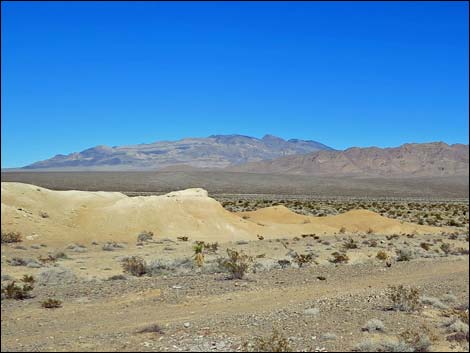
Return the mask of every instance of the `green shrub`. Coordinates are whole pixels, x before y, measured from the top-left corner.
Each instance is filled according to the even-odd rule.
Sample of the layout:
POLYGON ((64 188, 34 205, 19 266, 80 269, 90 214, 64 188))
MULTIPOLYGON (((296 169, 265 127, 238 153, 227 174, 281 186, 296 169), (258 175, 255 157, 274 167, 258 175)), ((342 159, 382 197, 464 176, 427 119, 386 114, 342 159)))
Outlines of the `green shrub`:
POLYGON ((228 259, 218 259, 219 266, 230 273, 232 279, 242 279, 253 261, 252 257, 242 253, 240 253, 235 250, 227 249, 228 259))

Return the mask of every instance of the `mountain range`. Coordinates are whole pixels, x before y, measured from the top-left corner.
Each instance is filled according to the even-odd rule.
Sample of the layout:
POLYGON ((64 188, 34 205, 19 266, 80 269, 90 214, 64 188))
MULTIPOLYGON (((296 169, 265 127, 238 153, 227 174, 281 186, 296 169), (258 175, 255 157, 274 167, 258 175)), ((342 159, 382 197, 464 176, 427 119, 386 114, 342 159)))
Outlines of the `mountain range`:
POLYGON ((145 170, 161 170, 168 171, 201 169, 237 172, 276 174, 290 174, 320 176, 385 177, 415 177, 454 176, 469 175, 469 146, 462 144, 449 145, 443 142, 419 143, 408 143, 398 147, 388 148, 369 147, 365 148, 352 147, 343 151, 334 149, 316 141, 293 139, 287 140, 271 135, 266 135, 261 139, 240 135, 213 135, 205 138, 187 138, 176 141, 163 141, 146 144, 123 146, 99 146, 66 155, 57 155, 53 158, 31 164, 22 168, 30 170, 110 170, 114 171, 145 170))
POLYGON ((28 165, 23 169, 66 169, 75 170, 79 169, 96 170, 158 170, 166 168, 219 168, 257 161, 268 160, 290 155, 299 155, 322 150, 331 150, 333 149, 318 142, 295 139, 286 140, 272 135, 265 135, 262 139, 240 135, 213 135, 206 138, 187 138, 176 141, 163 141, 146 144, 110 147, 101 145, 79 152, 66 155, 56 155, 55 157, 28 165))
POLYGON ((238 166, 233 166, 226 169, 233 171, 257 173, 288 174, 323 176, 350 176, 373 177, 416 177, 469 175, 469 146, 462 144, 449 145, 442 142, 433 142, 435 143, 406 144, 393 148, 380 148, 376 147, 362 148, 353 147, 342 151, 320 151, 303 155, 289 156, 267 161, 253 162, 238 166))

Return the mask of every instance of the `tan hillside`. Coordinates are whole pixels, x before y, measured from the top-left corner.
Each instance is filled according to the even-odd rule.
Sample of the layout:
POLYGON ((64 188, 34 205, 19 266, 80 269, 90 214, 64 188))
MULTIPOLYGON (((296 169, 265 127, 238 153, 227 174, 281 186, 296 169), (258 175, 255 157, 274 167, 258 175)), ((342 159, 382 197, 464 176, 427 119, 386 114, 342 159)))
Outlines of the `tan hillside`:
POLYGON ((158 237, 167 237, 188 236, 193 240, 217 241, 256 240, 258 234, 267 237, 294 236, 306 233, 335 234, 343 227, 349 232, 366 232, 371 229, 380 234, 403 233, 439 233, 445 229, 407 223, 386 218, 369 211, 360 210, 352 211, 337 216, 315 217, 299 215, 281 206, 272 207, 238 214, 227 211, 203 189, 191 189, 174 192, 161 196, 129 197, 120 193, 112 192, 53 191, 32 185, 17 183, 1 183, 1 207, 2 231, 20 231, 27 240, 48 243, 88 242, 94 240, 105 241, 134 242, 137 234, 143 230, 153 231, 158 237))
POLYGON ((306 155, 288 156, 267 161, 253 162, 242 165, 226 168, 231 171, 259 173, 299 174, 321 176, 349 176, 372 177, 433 177, 469 175, 469 146, 461 144, 448 145, 441 142, 433 143, 407 144, 394 148, 379 148, 375 147, 365 148, 350 148, 344 151, 318 151, 306 155))

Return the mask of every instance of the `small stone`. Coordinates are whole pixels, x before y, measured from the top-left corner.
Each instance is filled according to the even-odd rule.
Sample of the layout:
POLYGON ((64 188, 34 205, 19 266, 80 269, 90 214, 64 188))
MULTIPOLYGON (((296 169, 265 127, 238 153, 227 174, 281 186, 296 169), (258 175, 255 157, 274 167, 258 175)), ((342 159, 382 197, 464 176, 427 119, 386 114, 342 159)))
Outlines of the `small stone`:
POLYGON ((189 328, 190 327, 190 323, 188 322, 186 322, 182 325, 186 328, 189 328))

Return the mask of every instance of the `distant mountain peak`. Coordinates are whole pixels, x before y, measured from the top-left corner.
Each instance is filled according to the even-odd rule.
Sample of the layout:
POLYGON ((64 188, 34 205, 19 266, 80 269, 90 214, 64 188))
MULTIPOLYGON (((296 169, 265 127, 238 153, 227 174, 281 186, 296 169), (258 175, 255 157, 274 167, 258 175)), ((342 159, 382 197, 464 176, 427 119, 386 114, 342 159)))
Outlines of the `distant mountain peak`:
POLYGON ((331 148, 315 141, 294 140, 290 141, 268 134, 261 139, 243 135, 232 134, 228 135, 212 135, 206 138, 187 138, 176 141, 159 141, 148 144, 142 144, 110 147, 105 145, 100 145, 67 155, 57 155, 50 159, 34 163, 23 168, 30 169, 78 170, 82 169, 91 170, 154 170, 182 165, 193 168, 223 168, 228 166, 257 161, 267 160, 289 155, 300 155, 331 148))

